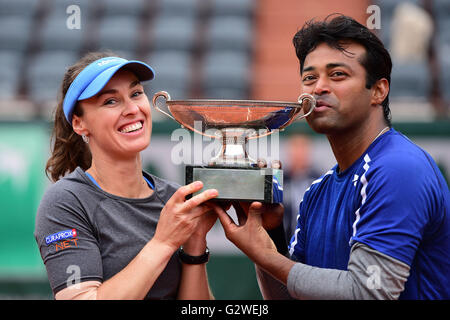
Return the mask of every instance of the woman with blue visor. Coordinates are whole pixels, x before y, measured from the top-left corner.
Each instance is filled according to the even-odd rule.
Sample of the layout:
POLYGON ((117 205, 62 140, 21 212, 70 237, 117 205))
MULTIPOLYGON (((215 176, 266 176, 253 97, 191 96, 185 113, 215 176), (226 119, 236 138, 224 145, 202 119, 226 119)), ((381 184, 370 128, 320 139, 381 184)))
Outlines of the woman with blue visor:
POLYGON ((152 122, 149 102, 140 82, 153 79, 154 71, 149 65, 139 61, 130 61, 104 53, 90 53, 68 69, 63 80, 58 104, 55 113, 51 152, 46 168, 47 175, 55 182, 45 192, 36 216, 35 237, 56 299, 213 299, 208 283, 206 269, 209 253, 206 242, 206 235, 216 221, 216 215, 212 210, 215 205, 209 201, 217 196, 217 190, 206 190, 186 201, 187 196, 202 189, 202 182, 181 186, 143 171, 140 153, 150 145, 152 122))

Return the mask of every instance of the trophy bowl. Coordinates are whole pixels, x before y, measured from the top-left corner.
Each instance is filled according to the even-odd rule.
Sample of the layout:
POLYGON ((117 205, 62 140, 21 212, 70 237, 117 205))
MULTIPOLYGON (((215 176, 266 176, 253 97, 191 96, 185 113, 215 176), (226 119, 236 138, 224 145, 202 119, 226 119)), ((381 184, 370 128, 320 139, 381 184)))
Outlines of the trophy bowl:
POLYGON ((314 111, 316 99, 310 94, 301 94, 297 102, 250 100, 225 100, 203 99, 172 100, 166 91, 161 91, 154 94, 152 104, 155 109, 176 121, 183 127, 192 131, 210 138, 223 140, 220 152, 206 165, 198 166, 186 165, 186 184, 199 179, 204 183, 204 188, 216 188, 219 192, 218 200, 260 201, 272 203, 277 199, 274 199, 273 183, 277 183, 278 187, 282 185, 282 170, 273 168, 259 168, 256 161, 247 154, 247 143, 249 139, 254 139, 272 134, 276 130, 282 130, 294 121, 305 118, 314 111))
POLYGON ((315 98, 308 94, 302 94, 298 99, 298 103, 293 102, 273 101, 251 100, 224 100, 202 99, 171 100, 170 95, 164 91, 159 91, 153 96, 152 103, 156 109, 179 123, 184 127, 200 134, 205 135, 205 131, 209 129, 240 128, 264 129, 269 132, 275 129, 283 129, 294 121, 308 116, 313 110, 315 106, 315 98), (159 97, 163 97, 168 110, 171 114, 159 107, 157 101, 159 97), (200 133, 194 125, 195 121, 199 121, 203 124, 200 133))

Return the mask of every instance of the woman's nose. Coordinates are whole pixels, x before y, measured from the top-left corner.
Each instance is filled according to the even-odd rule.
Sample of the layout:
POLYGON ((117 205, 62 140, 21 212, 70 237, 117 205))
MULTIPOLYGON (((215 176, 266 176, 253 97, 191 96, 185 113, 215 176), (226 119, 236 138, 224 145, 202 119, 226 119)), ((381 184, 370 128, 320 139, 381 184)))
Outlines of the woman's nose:
POLYGON ((125 100, 125 104, 123 112, 124 115, 133 114, 137 113, 139 111, 139 107, 136 103, 136 102, 129 99, 126 102, 125 100))

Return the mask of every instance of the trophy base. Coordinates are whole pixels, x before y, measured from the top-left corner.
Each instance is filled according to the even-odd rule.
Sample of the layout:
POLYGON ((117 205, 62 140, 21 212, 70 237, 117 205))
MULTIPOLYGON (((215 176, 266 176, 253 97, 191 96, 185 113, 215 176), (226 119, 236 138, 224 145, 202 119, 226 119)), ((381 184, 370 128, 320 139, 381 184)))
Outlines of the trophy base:
POLYGON ((229 201, 244 201, 248 202, 257 201, 264 203, 278 203, 282 202, 282 169, 250 167, 226 167, 222 166, 218 167, 212 166, 198 166, 186 165, 186 185, 195 181, 202 181, 204 185, 203 189, 199 192, 192 194, 195 195, 207 189, 217 189, 220 195, 214 200, 229 201), (278 189, 280 193, 276 195, 278 189))

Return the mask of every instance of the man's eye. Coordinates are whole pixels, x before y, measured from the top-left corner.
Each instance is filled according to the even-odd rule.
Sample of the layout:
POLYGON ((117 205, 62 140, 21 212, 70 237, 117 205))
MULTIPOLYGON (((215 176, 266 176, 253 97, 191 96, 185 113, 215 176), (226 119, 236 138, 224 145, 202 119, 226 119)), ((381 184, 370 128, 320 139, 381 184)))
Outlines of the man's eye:
POLYGON ((309 76, 305 76, 303 79, 303 81, 311 81, 315 79, 315 77, 311 75, 307 75, 309 76))
POLYGON ((345 76, 347 75, 343 72, 340 71, 336 71, 331 74, 333 76, 339 77, 343 76, 345 76))

